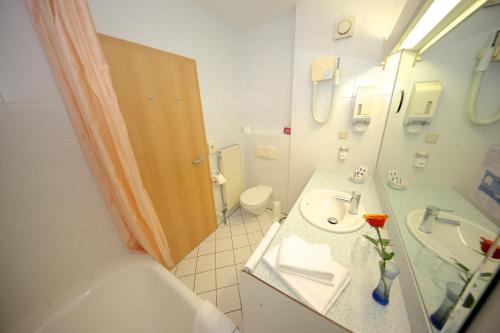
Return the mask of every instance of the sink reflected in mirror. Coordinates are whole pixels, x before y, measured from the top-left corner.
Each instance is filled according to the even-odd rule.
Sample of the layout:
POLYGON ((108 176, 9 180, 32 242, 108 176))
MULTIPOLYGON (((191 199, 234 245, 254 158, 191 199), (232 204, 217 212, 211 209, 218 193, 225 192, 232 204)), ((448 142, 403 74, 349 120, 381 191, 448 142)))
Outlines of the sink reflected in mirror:
POLYGON ((356 214, 349 213, 349 203, 338 198, 345 198, 346 192, 331 190, 317 190, 306 193, 302 198, 300 204, 300 211, 304 218, 313 225, 327 231, 337 233, 349 233, 360 229, 365 223, 363 216, 365 212, 364 208, 360 203, 356 214))
POLYGON ((448 262, 454 264, 456 260, 466 266, 471 270, 475 270, 484 258, 480 246, 480 237, 484 237, 488 239, 495 239, 496 233, 466 219, 450 213, 440 213, 448 219, 459 222, 457 225, 447 223, 439 222, 439 218, 435 219, 431 232, 427 233, 420 230, 419 227, 422 221, 426 209, 417 209, 412 211, 407 215, 406 222, 409 230, 413 237, 425 247, 432 251, 443 260, 448 262))

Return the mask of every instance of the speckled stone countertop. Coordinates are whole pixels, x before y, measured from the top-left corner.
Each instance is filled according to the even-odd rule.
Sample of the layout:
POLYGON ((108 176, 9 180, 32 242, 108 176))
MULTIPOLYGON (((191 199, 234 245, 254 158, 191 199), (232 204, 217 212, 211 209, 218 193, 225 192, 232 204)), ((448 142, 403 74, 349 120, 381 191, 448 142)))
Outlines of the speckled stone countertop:
POLYGON ((421 245, 411 234, 406 224, 406 217, 413 209, 422 209, 431 204, 439 207, 453 210, 454 214, 475 222, 490 230, 498 232, 498 228, 461 195, 453 189, 414 185, 410 184, 407 190, 401 191, 394 190, 385 184, 384 188, 386 192, 398 224, 398 228, 408 254, 421 296, 428 314, 434 312, 440 305, 445 295, 446 289, 446 282, 460 282, 458 276, 459 272, 454 265, 447 263, 421 245))
MULTIPOLYGON (((277 245, 288 236, 294 234, 311 243, 322 244, 329 244, 331 248, 333 259, 351 270, 351 280, 349 284, 326 314, 328 318, 348 329, 355 332, 410 332, 410 328, 398 277, 395 281, 391 292, 389 305, 385 306, 376 303, 372 298, 371 293, 378 283, 380 275, 378 267, 378 258, 374 250, 370 254, 365 261, 355 267, 351 267, 351 251, 357 238, 364 234, 375 236, 375 231, 367 225, 355 232, 346 234, 337 234, 324 231, 312 225, 302 217, 299 207, 300 200, 303 194, 316 189, 331 189, 349 191, 356 190, 362 192, 361 201, 367 213, 382 213, 380 204, 375 185, 372 179, 368 179, 364 184, 355 184, 348 180, 347 175, 318 170, 313 175, 269 246, 268 251, 277 245)), ((284 293, 300 301, 293 291, 288 288, 275 273, 274 274, 261 259, 253 272, 255 276, 273 286, 284 293)))

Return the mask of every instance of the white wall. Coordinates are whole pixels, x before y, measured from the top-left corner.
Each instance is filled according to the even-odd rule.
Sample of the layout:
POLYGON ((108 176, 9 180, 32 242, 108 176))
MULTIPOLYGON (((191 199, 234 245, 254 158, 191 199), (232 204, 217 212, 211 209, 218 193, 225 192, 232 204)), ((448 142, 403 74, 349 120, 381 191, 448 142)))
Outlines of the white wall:
POLYGON ((291 92, 293 72, 294 39, 295 25, 294 15, 290 15, 248 31, 242 33, 242 61, 243 73, 245 124, 253 129, 251 134, 244 134, 245 175, 247 187, 261 184, 273 187, 277 199, 282 201, 283 208, 287 205, 289 155, 289 135, 283 134, 283 127, 290 126, 291 116, 291 92), (255 158, 255 145, 268 145, 275 146, 278 150, 278 157, 275 161, 255 158))
MULTIPOLYGON (((382 171, 391 168, 399 169, 411 184, 429 185, 462 190, 468 190, 478 178, 479 169, 489 144, 500 144, 500 123, 488 126, 480 127, 473 125, 466 116, 465 105, 467 90, 476 61, 475 57, 478 50, 486 46, 489 35, 500 29, 500 7, 496 6, 480 10, 423 54, 422 59, 413 66, 413 60, 406 61, 404 56, 398 76, 396 90, 405 89, 408 97, 415 82, 440 80, 443 90, 435 116, 430 125, 417 134, 411 134, 404 131, 403 122, 406 102, 399 114, 390 113, 381 156, 382 171), (413 168, 413 159, 417 151, 429 152, 429 159, 426 169, 413 168), (436 144, 425 144, 424 139, 427 134, 436 134, 440 137, 436 144)), ((490 65, 482 85, 478 101, 478 112, 482 118, 492 114, 500 108, 499 88, 500 84, 500 63, 490 65)))
MULTIPOLYGON (((294 63, 292 109, 292 132, 290 154, 289 206, 292 205, 312 173, 318 168, 333 169, 346 175, 360 164, 369 167, 369 173, 373 174, 384 127, 385 119, 395 74, 396 61, 384 70, 379 66, 384 38, 390 33, 405 1, 397 0, 371 1, 367 0, 344 1, 337 0, 305 0, 297 4, 296 15, 294 63), (341 56, 341 85, 333 117, 326 125, 314 124, 311 114, 311 91, 310 72, 311 62, 316 58, 325 55, 341 56), (357 133, 352 131, 352 110, 357 87, 376 85, 377 102, 372 114, 373 118, 367 132, 357 133), (333 41, 333 32, 336 20, 346 15, 355 15, 354 37, 333 41), (350 147, 347 161, 338 161, 338 148, 345 145, 350 147), (340 140, 338 136, 340 130, 348 130, 349 136, 347 140, 340 140)), ((318 109, 327 107, 326 100, 318 96, 318 109)))
MULTIPOLYGON (((98 32, 196 59, 207 140, 213 140, 217 148, 235 144, 242 144, 241 128, 243 124, 240 33, 238 29, 231 27, 201 7, 189 0, 136 1, 132 0, 88 0, 98 32)), ((214 186, 214 196, 218 209, 222 208, 220 188, 214 186)), ((211 156, 212 169, 217 169, 217 162, 215 156, 211 156)))
POLYGON ((73 286, 126 253, 124 246, 112 223, 94 180, 89 171, 75 136, 42 49, 33 28, 23 0, 0 1, 0 263, 1 267, 0 284, 0 331, 37 309, 46 305, 66 289, 73 286))

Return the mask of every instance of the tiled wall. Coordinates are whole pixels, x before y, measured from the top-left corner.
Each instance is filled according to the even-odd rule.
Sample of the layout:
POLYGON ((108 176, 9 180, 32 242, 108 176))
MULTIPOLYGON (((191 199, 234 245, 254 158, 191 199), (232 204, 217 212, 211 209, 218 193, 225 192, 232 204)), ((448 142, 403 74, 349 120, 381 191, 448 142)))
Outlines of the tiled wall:
MULTIPOLYGON (((465 103, 468 86, 476 63, 476 52, 487 45, 489 35, 499 29, 500 7, 496 6, 480 10, 422 55, 422 60, 414 64, 409 54, 403 57, 395 91, 404 89, 408 97, 415 82, 430 81, 440 81, 443 89, 435 116, 430 125, 417 134, 405 133, 403 125, 406 102, 398 115, 392 111, 389 116, 381 157, 381 173, 390 168, 396 168, 410 183, 450 188, 461 190, 468 190, 478 177, 479 167, 489 144, 500 144, 500 123, 481 127, 473 125, 468 119, 465 110, 465 103), (427 168, 419 169, 413 167, 414 156, 419 151, 430 153, 427 168), (426 144, 424 141, 427 134, 438 134, 439 138, 437 144, 426 144)), ((478 112, 483 118, 498 111, 500 103, 499 87, 500 83, 500 63, 490 65, 482 85, 478 101, 478 112)))
MULTIPOLYGON (((345 1, 335 0, 305 0, 297 3, 296 12, 294 65, 292 108, 292 132, 290 154, 289 206, 292 205, 312 173, 318 168, 333 169, 344 173, 348 178, 348 172, 360 165, 368 166, 370 174, 374 172, 397 65, 397 59, 392 59, 391 64, 383 69, 380 65, 383 40, 390 32, 405 2, 398 0, 370 1, 366 0, 345 1), (316 58, 325 55, 341 56, 341 83, 332 120, 324 125, 317 125, 313 120, 311 114, 311 91, 310 72, 311 62, 316 58), (352 131, 352 117, 354 98, 357 87, 376 86, 377 103, 372 113, 371 124, 366 132, 360 133, 352 131), (333 41, 333 33, 336 21, 347 15, 355 15, 354 37, 333 41), (339 146, 349 146, 348 160, 342 161, 338 159, 339 146), (339 140, 339 130, 348 131, 348 140, 339 140)), ((327 108, 327 102, 318 96, 318 108, 327 108)))
POLYGON ((126 253, 84 159, 70 123, 44 54, 22 0, 0 1, 0 263, 1 267, 0 284, 0 331, 24 317, 36 309, 45 306, 62 292, 126 253))
POLYGON ((294 35, 295 28, 294 15, 290 15, 248 31, 242 33, 242 61, 243 71, 245 124, 253 129, 251 134, 244 134, 245 175, 247 187, 261 184, 271 186, 275 194, 275 199, 282 201, 282 206, 286 210, 287 204, 289 157, 289 146, 290 136, 283 134, 283 127, 290 125, 291 111, 291 92, 293 71, 294 35), (266 145, 275 146, 278 150, 278 157, 275 161, 255 158, 255 145, 266 145))
MULTIPOLYGON (((216 148, 224 147, 233 144, 242 144, 241 128, 243 124, 242 89, 240 31, 229 26, 213 15, 189 0, 156 1, 88 0, 98 32, 196 59, 207 139, 214 141, 216 148)), ((214 197, 219 210, 221 206, 220 187, 214 185, 214 197)), ((210 157, 212 169, 218 169, 215 155, 210 157)))

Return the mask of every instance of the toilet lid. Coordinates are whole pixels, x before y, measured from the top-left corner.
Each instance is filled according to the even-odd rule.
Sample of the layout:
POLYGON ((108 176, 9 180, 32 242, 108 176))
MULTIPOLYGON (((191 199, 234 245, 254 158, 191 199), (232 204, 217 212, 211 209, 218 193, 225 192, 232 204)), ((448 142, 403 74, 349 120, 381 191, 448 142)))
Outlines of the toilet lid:
POLYGON ((256 187, 252 187, 244 192, 241 196, 241 201, 249 205, 256 205, 261 203, 268 199, 273 189, 267 186, 254 186, 256 187))

